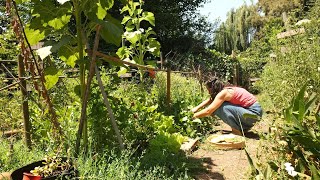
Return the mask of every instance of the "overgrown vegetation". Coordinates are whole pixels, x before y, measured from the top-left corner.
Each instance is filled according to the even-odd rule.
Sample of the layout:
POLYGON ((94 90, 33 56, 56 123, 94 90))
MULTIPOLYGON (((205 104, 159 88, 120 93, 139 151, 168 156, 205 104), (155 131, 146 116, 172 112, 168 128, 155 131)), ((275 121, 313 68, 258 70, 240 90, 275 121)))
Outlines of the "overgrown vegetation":
MULTIPOLYGON (((2 60, 16 59, 21 49, 28 76, 41 78, 29 80, 29 94, 22 99, 21 92, 14 89, 0 91, 0 126, 1 134, 6 131, 23 128, 21 107, 22 101, 29 100, 31 128, 32 150, 28 151, 21 138, 22 133, 10 138, 0 138, 0 171, 11 171, 36 160, 43 159, 47 153, 69 156, 74 149, 76 140, 83 148, 76 154, 79 158, 73 159, 83 179, 95 178, 112 179, 191 179, 202 167, 200 162, 185 155, 180 149, 180 145, 190 137, 204 137, 213 130, 215 119, 211 117, 192 120, 190 109, 207 97, 206 91, 201 85, 201 81, 211 76, 218 76, 229 82, 235 75, 235 66, 240 66, 240 84, 259 94, 259 100, 268 116, 263 117, 270 125, 269 132, 261 136, 263 145, 257 161, 252 163, 253 170, 250 178, 271 179, 285 179, 298 177, 309 179, 319 179, 320 163, 320 128, 319 108, 320 80, 319 16, 320 0, 289 1, 262 0, 255 6, 245 6, 229 12, 227 20, 216 29, 214 40, 208 43, 211 24, 201 17, 193 19, 187 18, 205 0, 176 2, 158 2, 130 1, 115 2, 111 0, 107 1, 50 0, 46 1, 32 0, 16 1, 17 10, 12 0, 7 0, 7 14, 1 5, 0 56, 2 60), (141 65, 151 68, 160 56, 160 45, 161 41, 166 61, 165 68, 190 72, 182 74, 171 73, 171 98, 169 103, 167 97, 167 73, 158 71, 155 78, 145 77, 143 68, 139 68, 141 81, 122 79, 118 76, 133 68, 125 65, 112 62, 110 57, 141 65), (111 121, 112 117, 107 109, 93 70, 97 64, 111 108, 126 148, 122 151, 111 121), (44 41, 44 47, 36 52, 41 58, 33 58, 27 43, 34 45, 40 41, 44 41), (277 34, 303 27, 305 32, 280 39, 277 34), (78 78, 59 78, 59 76, 70 76, 66 72, 70 67, 80 71, 72 74, 78 78), (97 59, 94 49, 111 56, 97 59), (63 132, 63 140, 56 137, 59 127, 63 132), (299 24, 295 23, 307 17, 311 22, 299 24), (251 85, 250 78, 258 78, 257 82, 251 85), (22 25, 24 25, 28 43, 23 34, 22 25), (164 5, 169 13, 163 15, 164 5), (175 22, 170 25, 167 21, 172 18, 175 22), (83 142, 80 143, 81 133, 83 129, 83 142), (17 16, 17 12, 21 14, 22 22, 17 16), (37 63, 42 64, 41 68, 35 67, 37 63), (152 11, 144 11, 144 2, 147 9, 152 11), (155 22, 155 17, 162 20, 155 22), (237 56, 230 56, 233 51, 237 56)), ((5 63, 11 72, 17 72, 16 63, 5 63)), ((1 66, 1 77, 12 78, 10 74, 1 66)), ((9 82, 0 82, 0 88, 18 80, 11 78, 9 82)))

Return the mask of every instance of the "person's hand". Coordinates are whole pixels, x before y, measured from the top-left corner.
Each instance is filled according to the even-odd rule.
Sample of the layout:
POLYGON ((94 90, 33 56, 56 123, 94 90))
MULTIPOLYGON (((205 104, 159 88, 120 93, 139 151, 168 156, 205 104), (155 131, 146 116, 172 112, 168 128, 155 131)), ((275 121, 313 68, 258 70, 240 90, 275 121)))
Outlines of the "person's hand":
POLYGON ((192 108, 191 111, 192 112, 194 113, 198 111, 199 110, 195 107, 196 108, 192 108))

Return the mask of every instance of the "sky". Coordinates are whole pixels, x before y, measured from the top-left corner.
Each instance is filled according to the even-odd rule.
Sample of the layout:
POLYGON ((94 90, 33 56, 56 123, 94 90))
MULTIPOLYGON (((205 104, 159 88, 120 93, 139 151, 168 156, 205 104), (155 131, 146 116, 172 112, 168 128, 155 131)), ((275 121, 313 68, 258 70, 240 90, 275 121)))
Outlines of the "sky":
MULTIPOLYGON (((219 18, 220 18, 221 22, 224 22, 226 19, 227 12, 231 10, 233 8, 235 9, 239 7, 245 3, 248 5, 250 5, 252 4, 251 0, 211 0, 211 2, 204 4, 204 7, 200 8, 199 7, 200 14, 205 15, 203 16, 208 16, 209 21, 212 22, 216 19, 219 18)), ((252 0, 254 4, 258 2, 258 0, 252 0)))

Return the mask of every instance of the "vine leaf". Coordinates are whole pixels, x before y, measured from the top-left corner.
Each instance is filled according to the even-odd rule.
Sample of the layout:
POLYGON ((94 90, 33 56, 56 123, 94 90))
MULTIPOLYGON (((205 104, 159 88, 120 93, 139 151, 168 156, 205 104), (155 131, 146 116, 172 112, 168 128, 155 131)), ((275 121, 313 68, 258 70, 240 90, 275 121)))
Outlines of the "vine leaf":
POLYGON ((96 15, 97 15, 98 19, 99 19, 103 20, 106 15, 107 15, 107 12, 99 3, 98 7, 96 15))
POLYGON ((160 56, 160 48, 161 46, 159 42, 154 38, 149 38, 148 40, 149 44, 147 48, 148 48, 147 51, 152 52, 150 53, 158 57, 160 56))
POLYGON ((69 3, 64 3, 64 4, 60 6, 56 6, 53 1, 46 1, 46 3, 45 3, 41 1, 36 1, 34 5, 33 11, 32 13, 33 19, 30 23, 35 26, 39 26, 39 22, 41 22, 41 25, 44 27, 50 26, 56 30, 58 30, 65 26, 65 25, 69 23, 71 16, 71 4, 69 3))
POLYGON ((84 12, 88 17, 90 20, 94 21, 98 19, 102 20, 106 17, 107 13, 107 9, 108 10, 113 7, 114 3, 114 1, 112 0, 88 0, 83 4, 83 8, 82 6, 84 12))
POLYGON ((30 45, 34 45, 37 44, 37 43, 45 38, 45 34, 44 32, 40 32, 40 30, 37 30, 29 28, 28 24, 25 29, 25 32, 28 40, 30 44, 30 45))
POLYGON ((101 25, 101 36, 106 42, 111 43, 115 45, 119 46, 121 42, 121 37, 123 33, 122 27, 120 21, 117 20, 112 17, 108 14, 103 22, 103 20, 96 20, 96 23, 101 25))
POLYGON ((127 71, 128 70, 124 67, 120 67, 120 69, 117 73, 119 77, 122 75, 124 75, 127 71))
POLYGON ((73 68, 75 66, 76 62, 79 58, 79 55, 78 48, 69 46, 68 45, 64 45, 62 49, 61 47, 58 52, 59 56, 63 62, 64 61, 67 65, 69 65, 73 68))
POLYGON ((20 4, 31 1, 32 0, 16 0, 14 1, 18 4, 20 4))
POLYGON ((155 26, 155 18, 153 13, 149 12, 143 12, 142 17, 143 18, 139 19, 140 22, 144 20, 148 21, 152 26, 155 26))
POLYGON ((59 77, 62 73, 62 72, 54 67, 49 67, 45 69, 45 86, 48 90, 55 86, 56 82, 57 83, 59 79, 59 77))
POLYGON ((69 43, 71 39, 71 37, 69 36, 62 36, 61 40, 58 42, 54 41, 50 41, 45 43, 46 46, 41 48, 37 50, 36 51, 38 55, 39 55, 41 59, 43 59, 50 55, 54 52, 56 52, 63 46, 69 43))

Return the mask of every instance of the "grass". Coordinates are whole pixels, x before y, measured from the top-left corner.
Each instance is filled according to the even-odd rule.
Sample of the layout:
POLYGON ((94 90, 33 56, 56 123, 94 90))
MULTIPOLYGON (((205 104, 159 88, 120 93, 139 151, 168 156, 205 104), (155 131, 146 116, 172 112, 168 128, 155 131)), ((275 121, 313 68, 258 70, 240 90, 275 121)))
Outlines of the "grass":
MULTIPOLYGON (((151 162, 152 155, 144 153, 141 155, 136 155, 134 150, 127 149, 122 152, 113 151, 109 151, 99 154, 88 153, 80 155, 79 157, 74 163, 79 172, 80 179, 141 179, 151 180, 154 179, 193 179, 191 173, 188 168, 195 169, 201 167, 195 166, 194 161, 187 165, 188 159, 183 155, 174 155, 172 154, 157 158, 164 158, 165 163, 155 164, 151 162), (167 159, 170 158, 170 161, 167 159)), ((54 152, 48 152, 42 149, 37 149, 35 145, 32 150, 28 151, 22 140, 13 141, 13 149, 10 150, 11 141, 4 139, 0 139, 0 172, 11 172, 34 161, 42 160, 47 154, 51 154, 54 152)))

